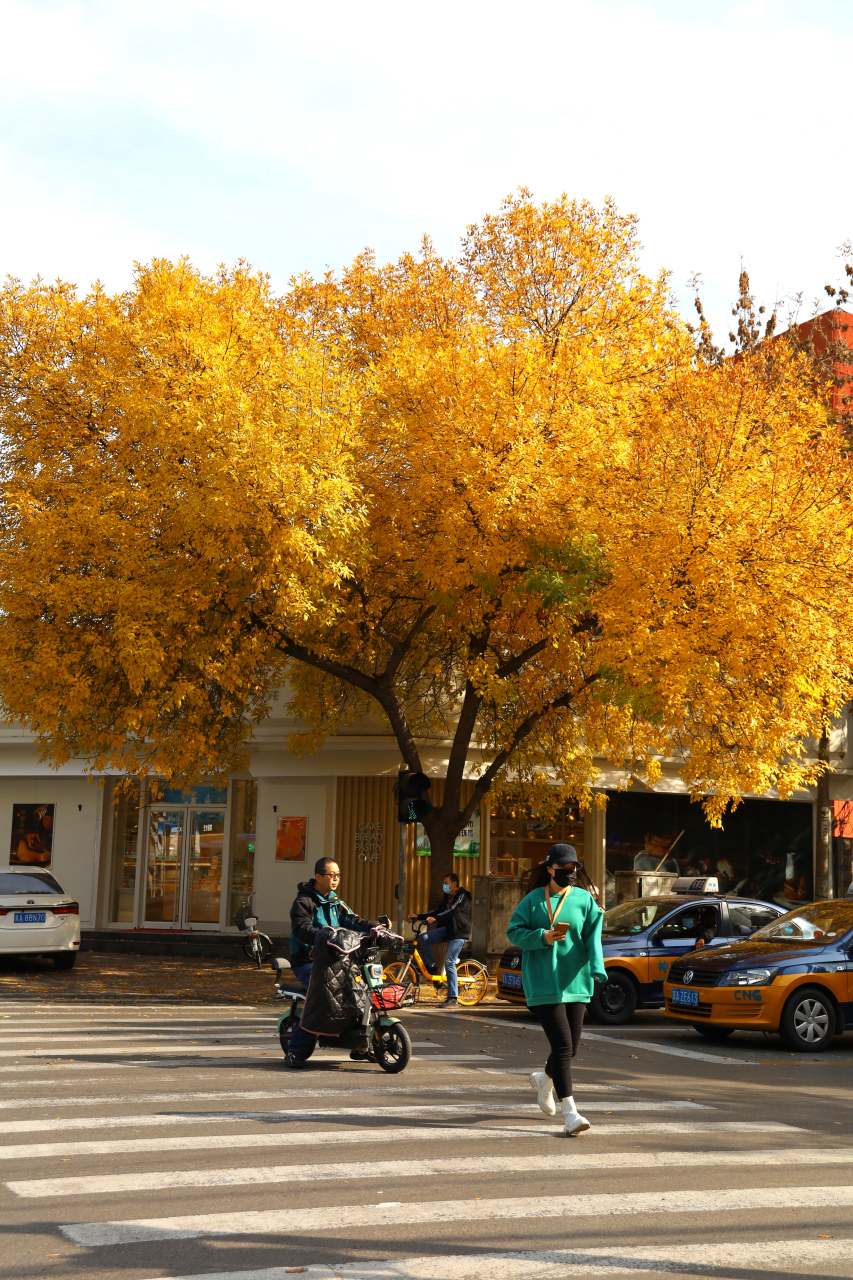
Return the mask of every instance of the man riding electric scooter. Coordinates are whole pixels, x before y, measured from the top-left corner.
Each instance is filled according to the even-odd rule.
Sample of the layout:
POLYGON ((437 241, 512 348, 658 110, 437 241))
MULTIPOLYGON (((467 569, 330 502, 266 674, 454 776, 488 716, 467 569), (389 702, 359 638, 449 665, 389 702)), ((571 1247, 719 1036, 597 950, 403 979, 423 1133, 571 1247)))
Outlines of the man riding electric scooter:
MULTIPOLYGON (((373 923, 357 917, 339 897, 337 891, 341 876, 338 864, 331 858, 323 857, 316 862, 314 878, 300 885, 291 910, 290 962, 293 973, 307 991, 312 971, 311 951, 322 928, 345 929, 360 933, 368 933, 373 923)), ((303 1068, 317 1041, 317 1037, 299 1026, 291 1038, 284 1062, 289 1069, 303 1068)), ((353 1060, 362 1061, 367 1057, 366 1051, 353 1050, 350 1055, 353 1060)))

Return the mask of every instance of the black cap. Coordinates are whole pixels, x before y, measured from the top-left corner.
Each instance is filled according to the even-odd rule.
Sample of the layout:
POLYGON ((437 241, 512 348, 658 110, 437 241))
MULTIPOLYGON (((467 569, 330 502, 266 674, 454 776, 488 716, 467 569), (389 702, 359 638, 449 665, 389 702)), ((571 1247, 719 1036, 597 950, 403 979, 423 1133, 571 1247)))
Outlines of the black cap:
POLYGON ((556 843, 550 847, 546 856, 546 864, 554 866, 564 866, 580 861, 576 851, 572 845, 565 843, 556 843))

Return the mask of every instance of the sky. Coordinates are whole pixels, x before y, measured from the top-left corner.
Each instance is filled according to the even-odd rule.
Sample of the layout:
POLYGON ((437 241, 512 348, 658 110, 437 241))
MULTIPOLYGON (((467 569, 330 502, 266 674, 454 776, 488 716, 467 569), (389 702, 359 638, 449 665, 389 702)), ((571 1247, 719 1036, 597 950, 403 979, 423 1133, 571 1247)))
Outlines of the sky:
POLYGON ((706 307, 718 332, 727 330, 741 263, 749 270, 757 300, 769 305, 802 292, 804 314, 829 304, 821 287, 843 275, 839 246, 853 236, 852 176, 845 145, 853 32, 851 0, 646 0, 525 0, 433 0, 428 6, 383 2, 295 4, 288 0, 78 0, 0 0, 3 73, 0 79, 0 275, 71 279, 83 290, 96 278, 116 291, 130 284, 134 262, 185 254, 204 271, 245 257, 284 290, 292 273, 341 267, 369 244, 384 262, 416 248, 425 232, 447 256, 456 253, 463 231, 521 185, 543 200, 565 193, 600 204, 607 194, 639 218, 645 269, 667 269, 682 309, 691 312, 690 276, 700 273, 706 307))

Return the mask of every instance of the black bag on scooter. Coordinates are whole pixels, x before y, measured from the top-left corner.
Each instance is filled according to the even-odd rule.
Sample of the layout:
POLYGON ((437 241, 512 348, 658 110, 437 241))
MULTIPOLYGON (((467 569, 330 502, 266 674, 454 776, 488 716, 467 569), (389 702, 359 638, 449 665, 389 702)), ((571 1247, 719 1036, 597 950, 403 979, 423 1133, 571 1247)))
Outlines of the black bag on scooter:
POLYGON ((359 953, 362 935, 349 930, 322 930, 314 945, 311 975, 300 1024, 306 1031, 323 1036, 337 1036, 355 1029, 363 1022, 368 1006, 369 997, 361 972, 359 953))

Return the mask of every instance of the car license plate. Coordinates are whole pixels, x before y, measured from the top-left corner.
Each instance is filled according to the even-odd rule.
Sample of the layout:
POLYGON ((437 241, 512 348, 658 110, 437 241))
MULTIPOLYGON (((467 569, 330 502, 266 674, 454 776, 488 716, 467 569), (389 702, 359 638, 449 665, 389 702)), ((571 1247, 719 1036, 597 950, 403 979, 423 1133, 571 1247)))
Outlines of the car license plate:
POLYGON ((699 995, 698 991, 686 989, 674 988, 672 994, 672 1003, 676 1004, 692 1006, 697 1006, 699 1002, 699 995))
POLYGON ((521 974, 515 973, 503 973, 501 979, 501 984, 508 987, 521 988, 522 986, 522 981, 521 974))
POLYGON ((13 923, 46 923, 46 912, 14 912, 13 919, 13 923))

